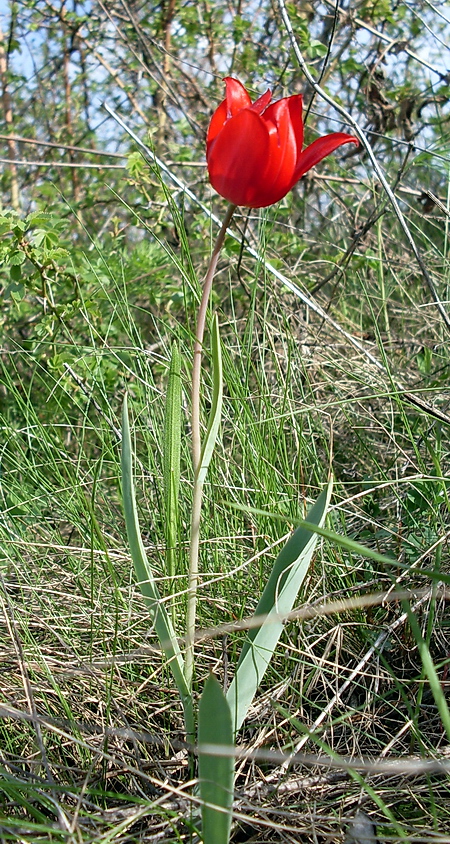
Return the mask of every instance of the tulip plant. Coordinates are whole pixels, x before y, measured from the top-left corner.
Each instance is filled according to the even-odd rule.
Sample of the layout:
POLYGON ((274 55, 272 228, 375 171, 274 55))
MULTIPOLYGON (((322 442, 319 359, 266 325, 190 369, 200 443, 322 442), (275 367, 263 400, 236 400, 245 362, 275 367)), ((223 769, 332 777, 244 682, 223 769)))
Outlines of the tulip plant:
MULTIPOLYGON (((129 543, 138 583, 148 606, 156 633, 179 692, 183 708, 187 738, 193 746, 198 738, 199 791, 202 807, 202 836, 205 844, 228 844, 230 834, 234 771, 234 743, 283 631, 283 620, 292 609, 309 566, 317 538, 310 526, 321 528, 324 522, 331 493, 331 480, 311 509, 304 527, 300 524, 278 556, 255 612, 257 624, 249 630, 229 689, 225 695, 217 678, 211 674, 205 683, 196 717, 193 694, 196 615, 199 549, 203 487, 219 431, 222 400, 222 366, 218 319, 214 316, 211 323, 211 354, 213 377, 213 397, 206 431, 202 438, 201 417, 201 365, 209 300, 218 258, 236 205, 256 208, 268 206, 282 199, 306 172, 343 144, 359 142, 355 137, 342 133, 335 133, 319 138, 303 150, 302 96, 294 95, 270 104, 272 92, 268 91, 252 103, 248 93, 238 80, 226 77, 226 97, 212 116, 207 137, 207 162, 210 181, 215 190, 230 203, 214 247, 204 283, 197 321, 192 370, 191 416, 193 479, 185 648, 183 655, 171 615, 159 592, 140 534, 134 490, 132 449, 126 398, 123 411, 122 480, 124 509, 129 543)), ((164 486, 168 576, 173 576, 180 472, 181 405, 180 353, 173 345, 166 402, 164 438, 164 486)))

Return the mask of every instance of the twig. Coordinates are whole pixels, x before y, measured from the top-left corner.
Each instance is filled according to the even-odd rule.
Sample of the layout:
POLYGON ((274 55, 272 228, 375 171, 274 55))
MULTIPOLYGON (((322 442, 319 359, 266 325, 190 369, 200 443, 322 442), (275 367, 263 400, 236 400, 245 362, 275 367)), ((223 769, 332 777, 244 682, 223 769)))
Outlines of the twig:
MULTIPOLYGON (((296 764, 313 767, 319 766, 332 770, 355 770, 375 774, 384 773, 391 776, 407 775, 414 776, 435 774, 450 775, 450 760, 447 747, 439 758, 426 758, 415 756, 387 759, 366 759, 359 757, 331 757, 325 754, 296 754, 291 761, 296 764)), ((108 761, 113 765, 117 765, 117 757, 99 747, 98 742, 94 745, 68 732, 69 724, 47 716, 37 716, 39 724, 55 734, 94 754, 96 758, 108 761)), ((275 763, 284 761, 286 755, 283 751, 264 748, 248 749, 242 746, 204 745, 218 756, 226 757, 232 754, 238 759, 247 759, 275 763)), ((75 726, 79 733, 100 734, 161 746, 161 739, 147 732, 121 728, 109 728, 102 733, 97 728, 77 722, 72 722, 71 726, 75 726)), ((164 783, 132 765, 126 765, 123 770, 155 786, 163 791, 159 804, 164 805, 166 795, 179 795, 185 801, 199 803, 199 797, 179 787, 173 786, 166 780, 164 783)), ((32 721, 31 715, 24 711, 0 702, 0 717, 27 723, 32 721)), ((174 748, 190 749, 188 745, 177 740, 170 740, 174 748)), ((246 789, 245 796, 249 798, 253 796, 253 791, 246 789)))
POLYGON ((378 162, 371 146, 364 132, 357 122, 347 110, 333 99, 315 80, 309 70, 298 45, 285 4, 285 0, 278 0, 279 9, 297 61, 307 80, 314 90, 318 94, 341 115, 357 134, 388 197, 397 218, 420 269, 423 278, 434 299, 434 303, 448 329, 450 329, 450 318, 438 296, 437 291, 400 208, 396 198, 378 162))

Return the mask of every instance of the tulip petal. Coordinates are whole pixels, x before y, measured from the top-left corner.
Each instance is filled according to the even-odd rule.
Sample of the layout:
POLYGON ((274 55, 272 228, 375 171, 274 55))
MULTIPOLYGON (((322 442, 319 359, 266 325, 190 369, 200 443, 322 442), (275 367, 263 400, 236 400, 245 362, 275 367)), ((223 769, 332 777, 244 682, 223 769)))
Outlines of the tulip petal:
POLYGON ((302 152, 298 160, 294 175, 294 179, 291 186, 292 187, 303 175, 327 156, 341 146, 348 143, 353 143, 358 146, 359 142, 356 137, 343 133, 334 133, 323 137, 319 137, 302 152))
POLYGON ((269 128, 270 146, 269 158, 264 176, 269 195, 276 198, 271 198, 266 204, 271 204, 279 200, 289 191, 301 150, 303 138, 303 126, 301 118, 301 97, 282 98, 271 106, 263 113, 263 119, 269 128))
POLYGON ((290 97, 283 98, 269 106, 264 113, 264 120, 271 121, 278 126, 280 119, 285 118, 285 107, 287 106, 289 117, 289 122, 294 132, 297 149, 297 159, 302 151, 304 135, 304 129, 302 116, 303 106, 303 99, 302 95, 294 95, 290 97))
POLYGON ((226 97, 213 114, 207 134, 207 162, 211 184, 219 194, 234 204, 255 208, 268 206, 281 200, 305 173, 340 146, 349 143, 360 144, 356 137, 343 133, 335 133, 319 138, 302 151, 304 131, 302 116, 302 95, 294 95, 270 104, 272 94, 268 90, 252 104, 249 94, 238 80, 228 77, 224 80, 226 84, 226 97))
POLYGON ((248 93, 242 84, 237 80, 231 77, 225 77, 226 89, 226 94, 227 114, 228 118, 233 117, 243 108, 250 107, 251 105, 251 99, 248 93))
POLYGON ((222 129, 227 120, 227 101, 223 100, 212 116, 208 129, 206 142, 208 147, 222 129))
POLYGON ((265 186, 262 180, 267 164, 270 146, 268 129, 260 116, 248 108, 244 108, 235 115, 232 120, 227 121, 220 132, 207 149, 207 159, 210 181, 216 191, 233 204, 251 207, 259 207, 258 199, 265 186))
POLYGON ((211 143, 224 126, 225 122, 236 114, 243 108, 251 106, 251 99, 243 85, 237 80, 230 77, 225 78, 226 88, 226 97, 220 104, 214 113, 210 122, 207 135, 207 146, 211 143))
POLYGON ((294 95, 293 97, 283 98, 269 106, 262 115, 262 119, 267 126, 269 137, 269 151, 265 168, 260 177, 258 187, 255 191, 250 208, 266 207, 277 202, 287 194, 295 182, 294 175, 298 159, 301 153, 303 140, 302 95, 294 95))
POLYGON ((253 198, 252 207, 263 207, 273 204, 283 197, 290 188, 297 161, 297 149, 295 135, 291 124, 289 108, 285 99, 270 108, 273 120, 266 120, 267 111, 261 116, 266 127, 269 140, 269 146, 268 153, 264 168, 260 175, 258 188, 253 198))
POLYGON ((264 94, 259 97, 251 106, 251 110, 257 112, 255 113, 261 114, 266 108, 272 98, 272 94, 270 90, 267 90, 264 94))

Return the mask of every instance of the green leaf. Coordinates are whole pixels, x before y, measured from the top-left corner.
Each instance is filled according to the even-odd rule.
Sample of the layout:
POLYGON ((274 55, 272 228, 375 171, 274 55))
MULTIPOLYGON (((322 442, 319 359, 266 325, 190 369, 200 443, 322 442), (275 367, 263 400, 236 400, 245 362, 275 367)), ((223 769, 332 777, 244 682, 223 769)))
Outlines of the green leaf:
POLYGON ((309 58, 313 59, 322 57, 327 54, 327 46, 323 44, 319 41, 314 39, 311 39, 309 46, 307 51, 309 58))
POLYGON ((428 646, 423 636, 415 615, 411 609, 410 605, 404 602, 404 607, 407 613, 410 626, 416 641, 422 662, 423 668, 429 684, 441 719, 442 725, 447 735, 447 740, 450 740, 450 714, 444 690, 438 675, 428 646))
POLYGON ((42 211, 38 211, 32 212, 28 215, 27 220, 28 224, 33 227, 51 226, 57 219, 55 215, 51 213, 42 211))
POLYGON ((136 151, 130 154, 127 159, 126 164, 127 169, 133 177, 138 177, 144 170, 147 166, 145 161, 142 156, 140 152, 136 151))
POLYGON ((183 705, 187 734, 193 735, 193 705, 192 698, 185 679, 182 657, 175 632, 159 593, 143 544, 139 526, 134 488, 132 448, 128 416, 127 399, 125 394, 122 416, 122 449, 121 456, 122 478, 122 493, 127 535, 138 584, 148 607, 162 649, 166 657, 178 689, 183 705))
POLYGON ((163 455, 163 472, 165 511, 165 528, 167 573, 172 580, 175 575, 176 550, 178 535, 178 509, 180 474, 181 420, 181 358, 178 346, 174 341, 172 351, 165 409, 163 455))
POLYGON ((22 251, 13 251, 9 256, 9 264, 13 266, 19 266, 24 263, 26 259, 26 254, 22 251))
POLYGON ((211 673, 206 681, 199 705, 198 751, 199 763, 199 785, 202 802, 202 830, 204 844, 228 844, 230 834, 234 779, 234 744, 231 712, 228 702, 216 677, 211 673), (214 745, 219 745, 221 749, 230 748, 230 755, 214 753, 214 745))
POLYGON ((32 237, 32 241, 33 245, 37 248, 41 246, 46 236, 47 232, 45 229, 36 229, 32 237))
POLYGON ((5 288, 4 293, 4 300, 10 297, 15 301, 19 301, 24 298, 25 294, 25 286, 18 282, 14 281, 5 288))
POLYGON ((21 280, 22 276, 22 270, 20 265, 12 265, 10 268, 10 277, 13 282, 18 282, 21 280))
MULTIPOLYGON (((273 569, 254 614, 266 617, 261 626, 250 630, 243 646, 234 677, 226 696, 231 709, 235 732, 240 729, 271 659, 282 632, 284 624, 280 619, 270 619, 271 614, 275 616, 288 614, 292 609, 308 569, 317 540, 317 534, 312 534, 300 525, 295 531, 281 551, 275 562, 273 569)), ((332 480, 321 494, 308 514, 308 523, 321 526, 324 522, 332 490, 332 480)))
POLYGON ((202 448, 198 473, 198 483, 202 484, 204 483, 215 445, 220 424, 223 392, 222 385, 222 361, 219 328, 217 313, 214 316, 211 335, 211 344, 213 371, 213 390, 212 403, 205 440, 202 448))

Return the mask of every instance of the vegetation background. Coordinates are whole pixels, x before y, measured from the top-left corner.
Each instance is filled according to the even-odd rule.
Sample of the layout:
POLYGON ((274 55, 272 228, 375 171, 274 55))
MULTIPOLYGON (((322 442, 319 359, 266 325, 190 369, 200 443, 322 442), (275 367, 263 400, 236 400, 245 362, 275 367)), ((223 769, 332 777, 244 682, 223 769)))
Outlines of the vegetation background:
MULTIPOLYGON (((272 87, 275 97, 304 92, 307 140, 346 127, 336 109, 315 94, 296 63, 277 0, 169 0, 159 4, 141 0, 2 0, 0 36, 1 144, 0 481, 0 842, 120 842, 197 840, 180 709, 132 575, 120 497, 120 411, 125 390, 130 397, 139 467, 137 491, 145 542, 165 595, 175 588, 178 619, 184 619, 191 474, 189 448, 189 376, 199 289, 217 227, 208 213, 223 217, 226 203, 209 188, 203 143, 211 113, 223 96, 223 75, 237 76, 255 96, 272 87), (165 580, 161 445, 170 345, 176 337, 182 350, 185 426, 176 583, 165 580), (106 102, 158 156, 167 170, 146 162, 135 143, 103 107, 106 102)), ((372 820, 379 840, 450 842, 450 730, 445 698, 449 688, 450 636, 448 611, 449 463, 449 192, 450 102, 449 5, 439 0, 314 0, 287 5, 298 48, 315 80, 360 123, 394 192, 426 270, 421 269, 366 153, 346 147, 304 178, 281 203, 260 212, 240 209, 221 259, 212 299, 222 326, 225 398, 221 440, 207 484, 201 551, 200 624, 210 629, 251 614, 289 525, 269 514, 297 519, 333 472, 337 481, 328 526, 384 556, 384 563, 322 540, 303 590, 303 601, 318 611, 290 623, 240 742, 249 754, 237 764, 235 842, 342 842, 365 844, 372 820), (281 762, 293 747, 306 756, 288 769, 281 762), (361 831, 351 820, 359 808, 370 826, 361 831), (406 605, 388 598, 392 589, 410 596, 406 605), (289 289, 273 274, 271 266, 295 285, 289 289)), ((242 634, 219 632, 199 645, 196 682, 200 690, 210 669, 229 683, 242 634)))

